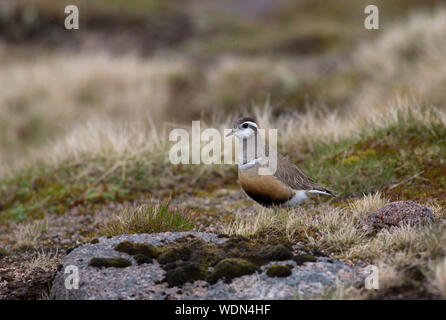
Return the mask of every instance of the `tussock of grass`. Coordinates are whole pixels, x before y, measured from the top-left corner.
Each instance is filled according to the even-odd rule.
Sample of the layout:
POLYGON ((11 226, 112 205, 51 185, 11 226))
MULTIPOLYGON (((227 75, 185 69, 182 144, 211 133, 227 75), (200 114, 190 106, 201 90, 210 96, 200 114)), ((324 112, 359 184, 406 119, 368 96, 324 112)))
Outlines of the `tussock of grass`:
POLYGON ((47 271, 57 263, 57 252, 53 254, 49 253, 45 253, 44 251, 38 251, 31 261, 29 261, 27 265, 30 270, 37 268, 43 269, 43 270, 47 271))
POLYGON ((362 198, 350 201, 349 204, 350 210, 360 217, 365 215, 365 214, 373 212, 381 208, 387 204, 388 200, 382 197, 381 192, 376 192, 378 193, 368 195, 364 195, 362 198))
POLYGON ((187 210, 179 208, 171 208, 169 202, 153 205, 143 205, 136 208, 125 208, 121 213, 117 215, 109 222, 100 229, 100 235, 113 236, 124 234, 146 233, 171 232, 189 231, 193 229, 194 225, 187 210))
POLYGON ((26 248, 35 248, 38 241, 42 234, 46 231, 47 227, 47 221, 34 221, 29 223, 19 225, 15 230, 12 236, 15 241, 15 247, 19 249, 26 248))

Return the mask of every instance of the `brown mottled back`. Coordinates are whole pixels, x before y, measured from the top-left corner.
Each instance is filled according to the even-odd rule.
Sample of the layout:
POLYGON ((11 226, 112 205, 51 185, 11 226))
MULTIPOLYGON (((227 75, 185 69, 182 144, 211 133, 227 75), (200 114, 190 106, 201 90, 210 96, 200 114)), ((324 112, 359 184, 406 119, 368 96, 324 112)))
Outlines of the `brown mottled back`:
POLYGON ((316 183, 312 179, 305 175, 303 171, 293 164, 285 157, 278 153, 277 154, 277 169, 274 175, 276 178, 293 189, 298 190, 317 190, 321 191, 326 192, 334 196, 334 193, 320 184, 316 183))

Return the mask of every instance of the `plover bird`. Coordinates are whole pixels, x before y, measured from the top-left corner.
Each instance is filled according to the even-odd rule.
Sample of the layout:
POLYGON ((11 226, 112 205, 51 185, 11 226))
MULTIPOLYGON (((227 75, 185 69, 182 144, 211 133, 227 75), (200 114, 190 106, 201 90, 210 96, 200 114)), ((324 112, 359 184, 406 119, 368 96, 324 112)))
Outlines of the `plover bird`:
POLYGON ((239 154, 238 175, 241 187, 248 196, 255 201, 265 207, 289 207, 296 206, 312 195, 323 195, 335 197, 335 195, 332 191, 317 183, 303 173, 303 171, 293 164, 285 157, 275 150, 269 148, 258 132, 259 127, 254 119, 250 117, 243 117, 234 122, 232 130, 226 136, 235 135, 239 140, 239 154), (272 152, 276 152, 276 164, 274 173, 265 169, 269 168, 268 163, 272 158, 272 152), (263 168, 262 172, 259 171, 263 168))

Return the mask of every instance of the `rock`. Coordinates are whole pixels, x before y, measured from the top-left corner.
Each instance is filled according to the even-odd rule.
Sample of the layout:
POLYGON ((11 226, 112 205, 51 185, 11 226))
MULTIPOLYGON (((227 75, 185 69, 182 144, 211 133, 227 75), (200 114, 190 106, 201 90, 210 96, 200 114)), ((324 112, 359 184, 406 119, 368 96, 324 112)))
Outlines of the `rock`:
POLYGON ((416 203, 412 201, 396 201, 388 204, 360 220, 367 232, 378 231, 383 228, 396 227, 409 224, 410 225, 416 225, 430 223, 433 219, 433 214, 432 210, 425 206, 416 203))
MULTIPOLYGON (((304 262, 299 260, 300 265, 291 259, 280 261, 261 262, 261 264, 238 257, 226 258, 207 268, 192 258, 188 261, 179 260, 162 264, 157 260, 163 253, 170 257, 179 253, 167 250, 176 244, 181 245, 201 241, 210 246, 224 246, 227 242, 230 247, 248 241, 242 238, 224 238, 212 233, 190 232, 165 232, 167 233, 122 235, 110 238, 102 237, 98 239, 99 243, 80 246, 69 253, 62 262, 62 267, 52 284, 51 297, 55 299, 282 299, 311 298, 321 294, 338 283, 348 285, 363 281, 366 274, 362 268, 349 266, 338 260, 320 257, 309 259, 316 262, 304 262), (101 268, 89 266, 89 262, 95 257, 121 259, 129 261, 131 265, 120 268, 112 267, 101 268), (66 288, 65 284, 73 274, 73 267, 77 267, 79 278, 79 289, 66 288), (137 251, 132 243, 138 243, 137 251), (160 253, 156 258, 149 255, 160 253), (131 254, 126 252, 129 247, 131 254), (117 250, 124 247, 124 251, 117 250)), ((179 257, 187 258, 188 254, 181 256, 181 252, 179 257)), ((169 257, 166 261, 173 260, 169 257)))

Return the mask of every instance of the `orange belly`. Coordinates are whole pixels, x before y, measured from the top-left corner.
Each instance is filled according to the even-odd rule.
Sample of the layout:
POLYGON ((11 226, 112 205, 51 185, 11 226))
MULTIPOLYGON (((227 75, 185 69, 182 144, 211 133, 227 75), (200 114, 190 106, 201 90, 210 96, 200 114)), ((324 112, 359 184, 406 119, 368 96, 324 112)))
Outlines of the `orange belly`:
POLYGON ((280 205, 294 197, 295 191, 272 175, 259 175, 247 173, 239 170, 239 179, 241 186, 248 196, 257 202, 267 207, 276 205, 280 205))

